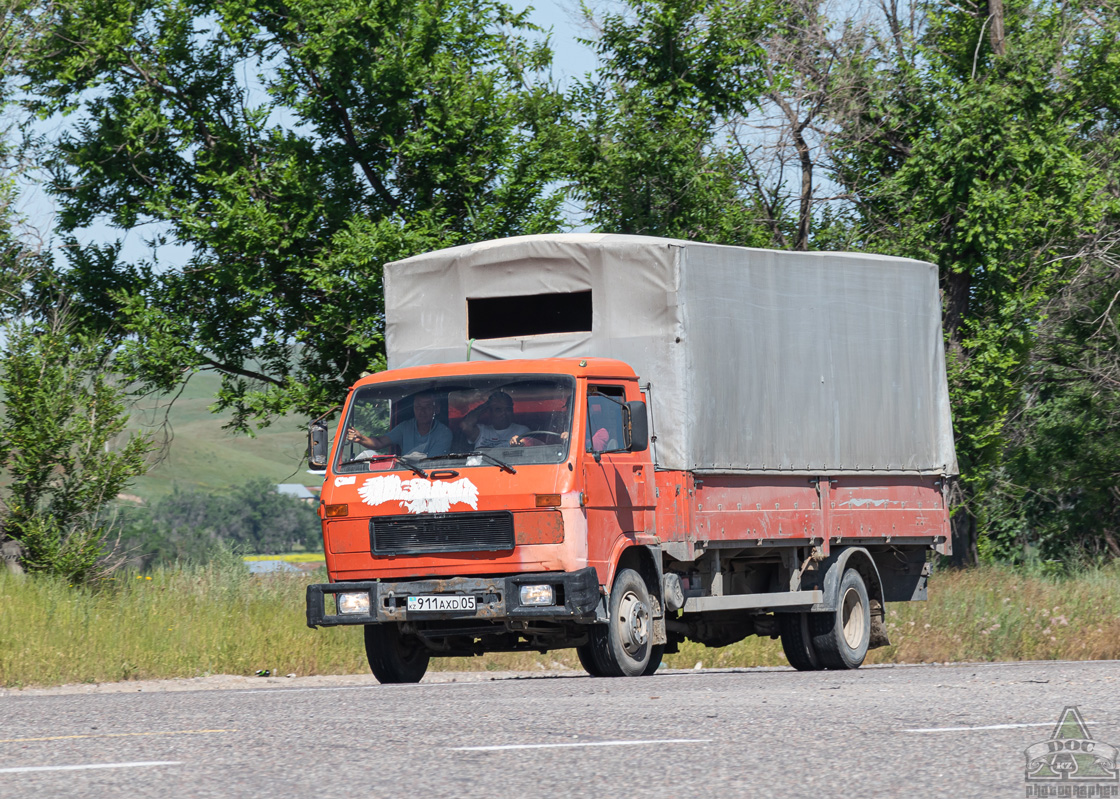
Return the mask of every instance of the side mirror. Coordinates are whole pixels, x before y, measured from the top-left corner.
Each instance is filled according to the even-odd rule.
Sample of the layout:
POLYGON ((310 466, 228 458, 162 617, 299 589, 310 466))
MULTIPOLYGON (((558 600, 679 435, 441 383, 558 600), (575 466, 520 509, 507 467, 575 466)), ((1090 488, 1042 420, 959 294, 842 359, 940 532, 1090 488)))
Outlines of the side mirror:
POLYGON ((326 470, 329 453, 328 444, 328 433, 326 424, 321 420, 315 420, 308 427, 308 459, 309 467, 314 470, 326 470))
POLYGON ((626 434, 628 444, 627 449, 631 452, 642 452, 648 448, 648 427, 647 408, 645 402, 639 400, 625 402, 625 412, 626 434))

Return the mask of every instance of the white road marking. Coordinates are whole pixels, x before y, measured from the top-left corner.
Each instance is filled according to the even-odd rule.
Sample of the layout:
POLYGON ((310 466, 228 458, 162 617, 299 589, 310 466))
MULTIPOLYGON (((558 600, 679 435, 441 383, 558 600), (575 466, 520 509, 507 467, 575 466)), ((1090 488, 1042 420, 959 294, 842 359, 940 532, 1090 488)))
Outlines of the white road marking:
POLYGON ((24 738, 0 739, 0 744, 7 743, 43 742, 66 740, 102 738, 141 737, 177 735, 191 735, 239 732, 235 729, 215 729, 213 730, 193 730, 158 732, 148 732, 105 734, 80 734, 59 736, 24 738))
POLYGON ((540 744, 500 745, 463 747, 451 747, 450 751, 490 751, 513 750, 596 747, 631 746, 678 743, 691 744, 709 743, 712 739, 660 739, 656 740, 631 740, 540 744))
POLYGON ((71 771, 97 769, 130 768, 149 767, 171 765, 179 765, 183 761, 142 761, 134 762, 58 766, 47 766, 0 768, 0 773, 14 773, 39 772, 56 771, 71 771))
POLYGON ((966 726, 950 727, 906 729, 902 732, 915 733, 949 732, 962 731, 987 730, 1013 729, 1035 727, 1051 727, 1055 726, 1055 722, 1049 722, 1009 724, 1005 724, 978 726, 966 726))

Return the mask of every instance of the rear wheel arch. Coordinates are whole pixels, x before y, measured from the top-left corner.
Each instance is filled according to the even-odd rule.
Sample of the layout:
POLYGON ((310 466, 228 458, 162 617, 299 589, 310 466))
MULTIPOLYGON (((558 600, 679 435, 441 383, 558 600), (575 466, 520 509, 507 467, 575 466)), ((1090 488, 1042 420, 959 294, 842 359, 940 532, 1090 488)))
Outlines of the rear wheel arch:
POLYGON ((839 582, 846 568, 853 568, 859 572, 864 581, 870 599, 882 606, 884 593, 878 569, 870 553, 864 547, 848 547, 837 553, 834 549, 833 556, 825 563, 832 562, 826 569, 823 587, 825 603, 834 608, 838 599, 839 582))

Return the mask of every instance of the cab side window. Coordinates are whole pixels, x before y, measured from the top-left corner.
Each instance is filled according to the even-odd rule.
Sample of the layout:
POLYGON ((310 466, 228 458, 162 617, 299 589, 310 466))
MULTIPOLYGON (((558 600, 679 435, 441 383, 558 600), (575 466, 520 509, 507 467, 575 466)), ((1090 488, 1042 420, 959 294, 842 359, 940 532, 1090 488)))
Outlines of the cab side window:
POLYGON ((585 438, 585 449, 589 452, 606 452, 619 450, 624 447, 624 435, 623 404, 625 400, 624 388, 620 386, 589 386, 588 395, 588 423, 585 438))

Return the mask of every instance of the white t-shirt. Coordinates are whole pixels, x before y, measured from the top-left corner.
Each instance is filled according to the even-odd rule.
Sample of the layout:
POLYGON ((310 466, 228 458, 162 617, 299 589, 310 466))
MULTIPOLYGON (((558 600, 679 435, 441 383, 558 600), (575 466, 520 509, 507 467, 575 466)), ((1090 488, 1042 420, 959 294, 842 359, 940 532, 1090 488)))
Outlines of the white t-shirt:
POLYGON ((520 436, 529 432, 529 428, 523 424, 512 423, 506 428, 498 430, 488 425, 482 424, 478 425, 479 432, 474 444, 475 448, 483 448, 507 446, 513 436, 520 436))

